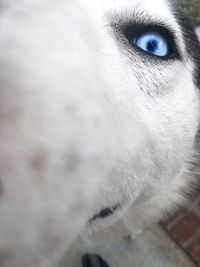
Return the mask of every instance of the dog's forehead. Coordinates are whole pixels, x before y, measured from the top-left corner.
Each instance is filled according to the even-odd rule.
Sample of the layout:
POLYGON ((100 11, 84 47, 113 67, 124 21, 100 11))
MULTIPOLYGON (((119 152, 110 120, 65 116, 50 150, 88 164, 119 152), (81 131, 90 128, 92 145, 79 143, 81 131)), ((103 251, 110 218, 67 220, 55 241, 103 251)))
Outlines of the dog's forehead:
MULTIPOLYGON (((59 2, 56 0, 18 0, 14 1, 8 0, 0 0, 0 6, 9 7, 14 7, 23 8, 31 10, 31 9, 46 10, 46 12, 55 8, 56 10, 60 8, 63 9, 63 7, 68 8, 68 7, 76 9, 83 8, 86 12, 85 16, 88 16, 89 12, 91 16, 91 11, 98 13, 97 16, 101 16, 101 12, 105 13, 109 13, 120 14, 121 16, 125 15, 129 15, 138 14, 138 17, 152 17, 155 21, 167 22, 172 24, 176 21, 172 10, 170 2, 166 0, 108 0, 110 1, 104 0, 95 0, 97 1, 89 0, 76 0, 72 1, 64 0, 59 2)), ((84 14, 81 15, 84 16, 84 14)))
POLYGON ((103 3, 104 6, 107 11, 116 12, 122 12, 124 11, 131 14, 132 13, 147 15, 163 21, 163 20, 167 20, 171 19, 174 20, 174 17, 171 11, 171 7, 170 2, 169 2, 165 0, 114 0, 108 1, 104 0, 103 3))
MULTIPOLYGON (((173 32, 179 44, 180 49, 184 52, 185 50, 185 45, 183 39, 183 33, 173 8, 171 1, 165 0, 95 0, 97 1, 89 0, 73 0, 75 1, 63 0, 59 1, 55 0, 18 0, 14 1, 10 0, 0 0, 0 4, 4 3, 6 9, 14 10, 15 14, 21 10, 26 13, 37 20, 38 16, 45 18, 57 18, 54 23, 55 27, 61 23, 66 24, 66 29, 71 21, 77 31, 85 30, 82 25, 86 23, 96 25, 97 29, 105 29, 104 25, 112 24, 112 19, 116 22, 121 19, 129 22, 145 24, 163 25, 173 32), (49 16, 49 14, 54 14, 53 16, 49 16)), ((22 16, 15 16, 14 19, 23 19, 22 16)), ((27 20, 27 17, 23 18, 27 20)))

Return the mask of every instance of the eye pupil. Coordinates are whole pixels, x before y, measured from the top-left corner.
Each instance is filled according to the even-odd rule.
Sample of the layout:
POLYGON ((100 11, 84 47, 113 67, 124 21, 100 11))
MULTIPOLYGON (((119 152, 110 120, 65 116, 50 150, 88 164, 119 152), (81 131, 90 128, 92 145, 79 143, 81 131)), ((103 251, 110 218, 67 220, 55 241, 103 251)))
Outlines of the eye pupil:
POLYGON ((155 52, 158 47, 158 42, 155 40, 150 40, 147 44, 147 51, 151 52, 155 52))

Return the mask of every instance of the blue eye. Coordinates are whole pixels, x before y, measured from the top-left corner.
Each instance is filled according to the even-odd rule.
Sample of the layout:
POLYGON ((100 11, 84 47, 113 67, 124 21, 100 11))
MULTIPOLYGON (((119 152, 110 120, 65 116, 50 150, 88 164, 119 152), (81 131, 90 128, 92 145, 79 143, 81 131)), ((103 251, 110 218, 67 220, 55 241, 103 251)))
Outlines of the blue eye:
POLYGON ((134 44, 141 49, 147 52, 156 56, 163 57, 168 56, 170 52, 169 46, 166 39, 161 35, 162 34, 152 32, 149 32, 145 33, 136 37, 133 41, 134 44))

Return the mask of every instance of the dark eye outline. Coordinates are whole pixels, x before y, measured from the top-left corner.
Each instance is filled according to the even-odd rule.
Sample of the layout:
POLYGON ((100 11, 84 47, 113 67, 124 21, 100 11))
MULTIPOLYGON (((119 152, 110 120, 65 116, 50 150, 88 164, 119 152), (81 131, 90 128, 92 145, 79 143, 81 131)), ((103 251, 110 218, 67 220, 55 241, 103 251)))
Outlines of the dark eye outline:
POLYGON ((128 41, 129 45, 137 51, 148 57, 153 58, 159 60, 165 60, 163 61, 172 60, 180 60, 181 58, 178 47, 176 43, 176 38, 173 32, 165 26, 161 25, 147 24, 149 25, 141 24, 136 24, 131 22, 129 23, 125 23, 120 26, 121 25, 113 25, 116 31, 121 33, 128 41), (169 51, 168 55, 164 56, 161 56, 155 55, 142 49, 135 44, 134 44, 133 40, 139 36, 140 36, 149 32, 152 32, 157 33, 165 38, 166 42, 167 42, 169 51))

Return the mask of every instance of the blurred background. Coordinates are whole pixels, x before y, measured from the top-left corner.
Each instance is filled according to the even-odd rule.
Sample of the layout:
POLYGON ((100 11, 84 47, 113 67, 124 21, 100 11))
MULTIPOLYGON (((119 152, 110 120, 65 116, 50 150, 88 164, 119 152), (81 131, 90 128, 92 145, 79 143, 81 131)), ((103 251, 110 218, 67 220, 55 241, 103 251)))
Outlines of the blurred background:
POLYGON ((200 0, 175 0, 176 3, 179 9, 181 9, 184 14, 194 23, 200 23, 200 0))

